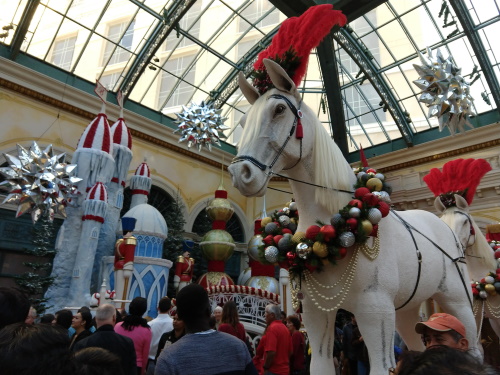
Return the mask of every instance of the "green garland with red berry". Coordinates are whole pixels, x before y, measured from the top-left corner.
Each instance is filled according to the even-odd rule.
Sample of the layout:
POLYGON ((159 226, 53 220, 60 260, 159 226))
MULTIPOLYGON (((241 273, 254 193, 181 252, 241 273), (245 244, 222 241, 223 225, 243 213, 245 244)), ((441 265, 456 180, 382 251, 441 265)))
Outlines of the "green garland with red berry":
POLYGON ((285 208, 274 212, 272 216, 262 219, 261 226, 263 241, 259 249, 259 261, 265 264, 278 264, 292 273, 300 276, 306 268, 311 272, 323 270, 325 264, 334 264, 345 257, 353 245, 365 244, 369 236, 377 237, 378 233, 378 224, 383 217, 387 216, 390 210, 390 188, 385 182, 385 177, 372 168, 361 167, 354 170, 357 177, 353 199, 337 213, 332 216, 329 224, 319 222, 307 228, 306 232, 295 232, 297 227, 299 214, 296 208, 295 202, 289 202, 285 208))

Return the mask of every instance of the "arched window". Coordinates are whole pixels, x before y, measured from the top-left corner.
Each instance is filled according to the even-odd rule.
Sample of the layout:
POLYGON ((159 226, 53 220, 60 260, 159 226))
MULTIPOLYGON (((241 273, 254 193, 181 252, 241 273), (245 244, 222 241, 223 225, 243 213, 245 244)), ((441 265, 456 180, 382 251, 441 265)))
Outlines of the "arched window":
MULTIPOLYGON (((157 209, 167 221, 167 226, 170 224, 168 218, 168 214, 170 206, 174 201, 173 197, 163 189, 157 186, 152 185, 148 199, 148 204, 149 204, 157 209)), ((123 207, 120 216, 122 217, 129 211, 131 202, 132 195, 131 191, 128 186, 123 193, 123 207)))
MULTIPOLYGON (((226 224, 226 231, 230 233, 234 241, 242 243, 245 242, 244 230, 241 222, 237 215, 233 214, 232 216, 226 224)), ((193 224, 192 231, 200 236, 202 236, 206 233, 212 229, 212 222, 208 216, 204 208, 198 215, 195 220, 193 224)))

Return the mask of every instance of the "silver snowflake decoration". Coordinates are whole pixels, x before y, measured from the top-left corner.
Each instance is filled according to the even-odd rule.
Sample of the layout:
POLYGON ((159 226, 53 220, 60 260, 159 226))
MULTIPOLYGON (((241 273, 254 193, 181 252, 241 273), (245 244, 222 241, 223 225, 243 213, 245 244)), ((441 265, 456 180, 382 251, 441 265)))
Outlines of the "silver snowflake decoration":
POLYGON ((18 157, 3 153, 9 167, 0 167, 0 174, 6 179, 0 183, 0 189, 9 193, 1 204, 10 203, 18 205, 16 218, 27 212, 31 212, 33 224, 39 219, 42 214, 48 214, 49 220, 53 220, 54 213, 58 213, 66 217, 65 207, 78 193, 75 184, 82 180, 74 175, 76 164, 65 164, 65 154, 54 155, 51 144, 43 152, 35 141, 28 150, 18 144, 17 149, 18 157))
POLYGON ((176 114, 178 118, 176 122, 179 128, 173 133, 180 132, 181 136, 179 142, 187 141, 188 147, 196 146, 200 152, 203 146, 211 150, 212 144, 216 144, 220 146, 220 140, 228 138, 222 132, 230 128, 222 123, 227 119, 220 116, 222 109, 214 109, 213 104, 206 104, 203 102, 199 105, 193 103, 188 107, 183 106, 183 112, 176 114))
POLYGON ((457 68, 450 55, 445 59, 438 48, 435 57, 431 49, 427 47, 427 57, 420 53, 420 59, 423 65, 413 65, 420 77, 412 82, 422 90, 421 95, 418 100, 423 103, 429 108, 428 117, 438 116, 440 132, 446 125, 453 136, 459 130, 465 133, 465 125, 473 128, 467 117, 476 115, 472 107, 474 99, 470 96, 470 84, 465 82, 461 74, 461 68, 457 68))

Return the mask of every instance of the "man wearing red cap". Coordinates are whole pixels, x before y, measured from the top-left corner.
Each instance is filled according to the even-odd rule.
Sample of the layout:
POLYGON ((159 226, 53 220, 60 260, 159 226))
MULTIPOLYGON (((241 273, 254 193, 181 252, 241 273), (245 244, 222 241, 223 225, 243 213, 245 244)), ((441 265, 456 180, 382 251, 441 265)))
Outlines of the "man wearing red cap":
POLYGON ((452 315, 444 313, 435 313, 429 317, 428 321, 417 323, 415 327, 416 332, 422 335, 423 341, 427 349, 433 346, 441 345, 465 351, 468 350, 468 342, 464 325, 455 317, 452 315))

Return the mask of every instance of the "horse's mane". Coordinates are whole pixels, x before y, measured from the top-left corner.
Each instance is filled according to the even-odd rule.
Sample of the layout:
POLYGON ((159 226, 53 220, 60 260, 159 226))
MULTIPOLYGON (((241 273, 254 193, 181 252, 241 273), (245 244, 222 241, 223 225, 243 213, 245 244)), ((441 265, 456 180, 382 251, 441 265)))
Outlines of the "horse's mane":
MULTIPOLYGON (((318 118, 312 114, 312 120, 316 128, 315 135, 315 141, 313 149, 314 177, 314 183, 318 185, 330 188, 352 191, 355 180, 354 172, 343 155, 340 149, 327 133, 318 118)), ((315 199, 317 203, 327 208, 333 214, 337 212, 352 199, 352 194, 317 188, 316 190, 315 199)))

